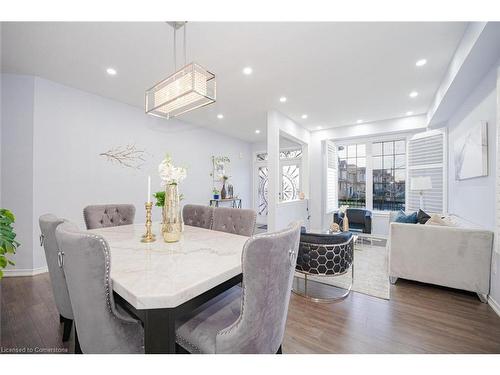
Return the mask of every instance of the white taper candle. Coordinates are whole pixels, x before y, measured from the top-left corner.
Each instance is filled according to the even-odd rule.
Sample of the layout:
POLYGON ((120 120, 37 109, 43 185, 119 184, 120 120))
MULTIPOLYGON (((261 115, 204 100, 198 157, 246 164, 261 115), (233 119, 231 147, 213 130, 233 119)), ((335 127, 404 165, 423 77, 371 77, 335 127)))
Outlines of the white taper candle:
POLYGON ((151 202, 151 176, 148 176, 148 190, 147 201, 148 203, 151 202))

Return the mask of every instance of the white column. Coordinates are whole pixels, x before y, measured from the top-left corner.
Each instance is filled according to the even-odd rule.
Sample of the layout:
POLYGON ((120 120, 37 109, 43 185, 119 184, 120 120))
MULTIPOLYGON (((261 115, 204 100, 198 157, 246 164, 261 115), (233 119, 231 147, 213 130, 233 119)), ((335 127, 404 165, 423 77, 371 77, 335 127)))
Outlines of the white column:
POLYGON ((274 231, 276 227, 276 220, 277 206, 279 202, 279 124, 274 111, 269 111, 267 115, 267 147, 268 159, 267 163, 268 169, 268 215, 267 219, 268 223, 268 231, 274 231))

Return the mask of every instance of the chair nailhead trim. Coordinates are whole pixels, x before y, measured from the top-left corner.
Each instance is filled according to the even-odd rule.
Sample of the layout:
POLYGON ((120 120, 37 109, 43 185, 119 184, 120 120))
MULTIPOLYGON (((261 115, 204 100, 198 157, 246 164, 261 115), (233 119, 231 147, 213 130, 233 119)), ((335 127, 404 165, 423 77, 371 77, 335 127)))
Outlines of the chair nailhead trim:
POLYGON ((113 318, 120 321, 120 323, 131 324, 138 324, 138 321, 128 321, 121 319, 116 315, 114 305, 111 301, 112 297, 110 273, 110 251, 109 246, 102 236, 91 234, 86 234, 86 238, 91 238, 99 241, 105 257, 105 293, 107 308, 113 318))

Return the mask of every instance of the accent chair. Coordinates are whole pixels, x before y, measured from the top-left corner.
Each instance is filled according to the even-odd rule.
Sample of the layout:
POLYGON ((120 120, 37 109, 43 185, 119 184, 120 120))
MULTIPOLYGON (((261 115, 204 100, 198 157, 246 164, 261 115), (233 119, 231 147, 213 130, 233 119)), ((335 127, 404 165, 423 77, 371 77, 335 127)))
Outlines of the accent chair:
POLYGON ((183 348, 192 353, 241 353, 268 354, 281 353, 281 346, 284 334, 292 283, 295 269, 300 233, 300 223, 295 223, 288 228, 274 233, 259 234, 249 239, 244 246, 242 256, 243 287, 236 286, 178 320, 176 324, 176 342, 183 348))
POLYGON ((140 321, 133 318, 120 307, 115 304, 110 275, 110 252, 108 244, 102 236, 80 231, 77 226, 69 222, 65 222, 56 228, 56 237, 59 248, 64 252, 63 261, 64 274, 66 278, 76 327, 78 333, 76 346, 81 348, 82 353, 103 353, 107 354, 118 353, 144 353, 144 332, 140 321))
POLYGON ((251 209, 242 209, 223 207, 216 207, 213 216, 212 230, 220 231, 249 237, 253 235, 255 229, 256 219, 256 212, 251 209))
POLYGON ((65 342, 69 340, 74 318, 64 272, 62 266, 62 261, 63 253, 60 251, 56 241, 55 232, 57 227, 65 221, 52 214, 46 214, 39 217, 39 225, 41 230, 40 243, 43 244, 53 293, 57 309, 59 313, 59 320, 63 325, 63 332, 62 341, 65 342))
POLYGON ((344 298, 348 296, 351 290, 353 284, 354 268, 354 238, 352 232, 341 232, 337 234, 307 233, 301 233, 296 271, 300 273, 303 277, 296 277, 294 281, 294 292, 315 302, 333 302, 344 298), (315 284, 318 277, 326 276, 327 277, 340 276, 345 274, 351 270, 350 283, 343 288, 337 287, 344 290, 339 296, 339 292, 333 293, 325 293, 325 288, 332 289, 334 288, 321 282, 321 293, 318 292, 316 287, 311 288, 311 282, 315 284), (309 275, 317 278, 316 280, 308 280, 309 275))
MULTIPOLYGON (((359 208, 347 208, 346 212, 349 224, 349 229, 352 230, 364 233, 371 233, 372 229, 372 213, 370 210, 359 208)), ((334 212, 334 222, 340 225, 342 229, 343 214, 340 212, 334 212)))
POLYGON ((214 209, 213 207, 200 205, 188 204, 183 207, 183 221, 185 225, 194 226, 207 229, 211 229, 212 225, 214 209))
POLYGON ((83 213, 85 223, 88 230, 99 228, 133 224, 136 210, 134 205, 130 204, 107 204, 105 205, 91 205, 84 208, 83 213))

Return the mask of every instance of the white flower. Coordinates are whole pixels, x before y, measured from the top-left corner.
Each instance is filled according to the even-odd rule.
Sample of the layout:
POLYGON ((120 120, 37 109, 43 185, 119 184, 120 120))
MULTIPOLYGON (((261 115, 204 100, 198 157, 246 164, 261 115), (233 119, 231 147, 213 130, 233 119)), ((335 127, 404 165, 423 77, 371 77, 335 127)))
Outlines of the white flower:
POLYGON ((172 159, 168 154, 165 159, 161 162, 158 168, 159 174, 162 181, 163 186, 171 184, 176 184, 180 182, 186 178, 187 172, 185 168, 179 167, 175 167, 172 163, 172 159))

